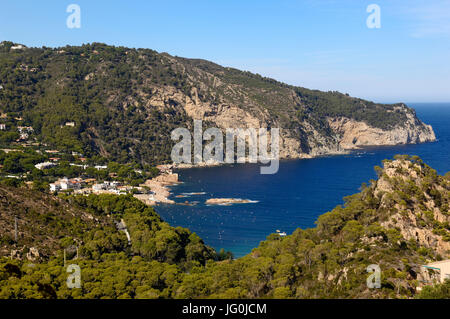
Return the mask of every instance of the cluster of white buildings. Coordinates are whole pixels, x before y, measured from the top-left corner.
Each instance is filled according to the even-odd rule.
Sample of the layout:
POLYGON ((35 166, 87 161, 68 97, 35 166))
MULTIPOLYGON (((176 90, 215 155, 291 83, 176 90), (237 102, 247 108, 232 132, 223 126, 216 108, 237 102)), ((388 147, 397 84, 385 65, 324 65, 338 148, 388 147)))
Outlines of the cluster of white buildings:
POLYGON ((55 182, 50 184, 50 191, 68 190, 72 189, 74 190, 78 190, 82 188, 83 179, 79 178, 75 178, 71 179, 66 178, 62 178, 55 182))
MULTIPOLYGON (((57 165, 55 162, 58 162, 60 158, 49 158, 54 162, 49 162, 49 161, 36 164, 35 167, 40 170, 49 168, 53 167, 57 165)), ((84 164, 69 163, 70 166, 74 166, 84 168, 82 169, 86 169, 91 166, 84 164)), ((101 165, 97 165, 93 167, 98 170, 107 169, 107 166, 101 165)), ((45 151, 48 153, 57 153, 58 151, 54 150, 56 151, 49 150, 51 151, 45 151)))
MULTIPOLYGON (((26 140, 28 139, 30 134, 34 132, 34 131, 33 127, 29 126, 18 126, 17 129, 19 133, 19 139, 16 140, 17 142, 22 140, 26 140)), ((0 123, 0 130, 6 130, 6 124, 4 123, 0 123)))
POLYGON ((101 194, 103 193, 121 195, 126 194, 133 189, 137 189, 142 192, 142 187, 135 187, 123 185, 123 186, 117 181, 106 181, 99 183, 95 183, 95 179, 88 179, 76 178, 70 179, 66 178, 62 178, 53 183, 50 184, 50 191, 52 192, 64 190, 73 190, 79 194, 88 194, 92 193, 97 194, 101 194))
POLYGON ((93 184, 92 189, 94 191, 110 191, 114 192, 119 190, 117 188, 119 184, 119 183, 115 181, 109 182, 110 181, 106 181, 102 183, 93 184))

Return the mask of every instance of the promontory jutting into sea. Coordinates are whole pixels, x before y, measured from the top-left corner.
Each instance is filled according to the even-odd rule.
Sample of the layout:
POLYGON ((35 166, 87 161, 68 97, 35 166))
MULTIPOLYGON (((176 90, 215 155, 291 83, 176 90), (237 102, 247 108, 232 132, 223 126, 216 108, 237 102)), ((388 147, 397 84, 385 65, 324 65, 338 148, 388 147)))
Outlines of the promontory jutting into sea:
MULTIPOLYGON (((448 6, 442 2, 382 1, 378 4, 362 4, 358 1, 242 1, 174 2, 139 1, 127 4, 101 1, 64 4, 37 2, 20 6, 21 0, 2 4, 0 23, 0 46, 0 299, 155 299, 141 304, 155 313, 161 309, 166 317, 259 316, 269 318, 290 317, 288 305, 304 310, 298 299, 450 299, 450 108, 448 43, 448 6)), ((110 310, 128 309, 118 301, 107 305, 110 310)), ((330 308, 315 305, 315 312, 330 308)))

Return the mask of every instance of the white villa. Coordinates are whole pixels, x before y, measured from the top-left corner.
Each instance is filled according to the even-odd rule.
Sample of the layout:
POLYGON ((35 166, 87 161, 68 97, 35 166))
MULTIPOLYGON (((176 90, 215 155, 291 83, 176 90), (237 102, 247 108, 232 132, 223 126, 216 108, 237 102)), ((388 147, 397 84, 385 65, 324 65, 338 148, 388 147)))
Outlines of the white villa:
POLYGON ((450 279, 450 259, 449 259, 447 260, 446 260, 435 262, 422 266, 423 268, 428 269, 434 270, 434 271, 439 273, 439 277, 440 283, 443 283, 446 279, 450 279))
POLYGON ((35 165, 36 168, 40 170, 48 168, 55 166, 56 166, 56 164, 52 162, 41 162, 43 163, 39 163, 35 165))
POLYGON ((116 190, 119 183, 115 181, 110 182, 106 181, 102 183, 93 184, 92 188, 94 191, 109 190, 116 190))
POLYGON ((10 50, 11 49, 12 50, 19 50, 27 48, 23 45, 21 44, 17 44, 19 45, 11 46, 10 50))
POLYGON ((65 190, 73 189, 76 190, 81 189, 82 180, 79 178, 69 179, 65 177, 65 178, 60 179, 54 183, 50 183, 50 191, 54 191, 65 190))

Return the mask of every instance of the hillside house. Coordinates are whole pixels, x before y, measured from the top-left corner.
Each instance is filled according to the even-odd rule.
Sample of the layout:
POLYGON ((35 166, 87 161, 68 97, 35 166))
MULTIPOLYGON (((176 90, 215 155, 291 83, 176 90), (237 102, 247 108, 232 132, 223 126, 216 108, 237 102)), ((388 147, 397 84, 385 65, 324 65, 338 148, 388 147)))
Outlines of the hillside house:
POLYGON ((450 259, 447 260, 439 261, 427 264, 428 265, 421 266, 426 270, 434 272, 438 274, 439 282, 442 283, 447 279, 450 279, 450 259))
POLYGON ((21 133, 30 133, 34 132, 34 131, 33 127, 29 126, 18 126, 17 128, 19 132, 19 133, 23 134, 21 133))
POLYGON ((55 182, 50 184, 50 191, 69 190, 74 189, 72 190, 77 190, 81 189, 83 180, 79 178, 67 179, 69 178, 62 178, 55 182))
POLYGON ((41 162, 43 163, 39 163, 35 165, 36 168, 40 170, 49 168, 55 166, 56 166, 56 164, 52 162, 41 162))
POLYGON ((9 48, 12 50, 19 50, 27 48, 24 46, 25 45, 20 44, 12 46, 9 48))

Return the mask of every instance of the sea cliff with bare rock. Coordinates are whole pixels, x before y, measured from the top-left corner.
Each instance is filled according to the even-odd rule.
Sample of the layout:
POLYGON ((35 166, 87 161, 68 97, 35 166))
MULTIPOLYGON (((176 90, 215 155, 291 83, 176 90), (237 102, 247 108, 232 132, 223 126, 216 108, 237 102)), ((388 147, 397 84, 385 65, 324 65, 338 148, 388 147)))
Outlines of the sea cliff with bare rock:
POLYGON ((171 140, 171 131, 179 126, 192 130, 194 120, 202 120, 204 128, 215 127, 224 130, 228 128, 280 128, 280 158, 309 158, 324 155, 346 153, 350 149, 373 145, 390 145, 429 142, 436 139, 433 129, 418 118, 414 110, 402 103, 392 104, 375 103, 335 91, 324 92, 286 84, 260 75, 223 66, 205 60, 183 58, 147 49, 136 49, 95 43, 78 46, 31 48, 23 46, 19 49, 16 43, 5 41, 0 44, 0 111, 21 119, 20 125, 33 127, 33 136, 52 147, 105 158, 124 163, 132 161, 142 164, 158 164, 170 162, 171 150, 175 142, 171 140))

